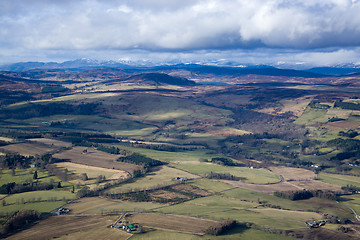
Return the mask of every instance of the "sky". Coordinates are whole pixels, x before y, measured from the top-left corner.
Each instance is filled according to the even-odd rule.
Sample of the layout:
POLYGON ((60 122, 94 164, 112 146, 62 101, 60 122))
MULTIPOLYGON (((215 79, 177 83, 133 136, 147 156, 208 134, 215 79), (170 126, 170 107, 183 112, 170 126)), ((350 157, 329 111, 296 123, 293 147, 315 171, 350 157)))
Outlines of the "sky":
POLYGON ((351 63, 360 64, 360 0, 150 0, 0 0, 0 64, 30 61, 64 61, 83 58, 106 60, 163 63, 192 62, 225 64, 231 62, 242 64, 267 64, 309 66, 324 66, 351 63))

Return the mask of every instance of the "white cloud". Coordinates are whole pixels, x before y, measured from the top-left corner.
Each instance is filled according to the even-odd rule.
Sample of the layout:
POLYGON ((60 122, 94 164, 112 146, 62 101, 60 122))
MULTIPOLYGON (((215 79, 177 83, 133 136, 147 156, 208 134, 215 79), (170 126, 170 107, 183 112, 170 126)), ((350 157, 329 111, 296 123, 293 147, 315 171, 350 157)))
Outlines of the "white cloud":
POLYGON ((218 0, 195 0, 191 1, 173 0, 83 0, 74 1, 70 0, 57 1, 41 0, 14 0, 0 2, 0 49, 53 50, 76 50, 83 51, 143 49, 151 51, 189 51, 196 50, 273 48, 286 49, 307 50, 327 48, 344 48, 360 46, 360 2, 353 0, 218 0))

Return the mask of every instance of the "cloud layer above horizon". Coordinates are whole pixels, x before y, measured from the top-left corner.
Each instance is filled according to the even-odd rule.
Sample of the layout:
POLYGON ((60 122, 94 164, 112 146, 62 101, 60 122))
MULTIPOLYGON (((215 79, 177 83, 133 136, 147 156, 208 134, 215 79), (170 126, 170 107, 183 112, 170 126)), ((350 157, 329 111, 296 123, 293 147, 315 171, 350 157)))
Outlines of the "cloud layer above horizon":
POLYGON ((199 0, 186 1, 178 0, 65 0, 59 1, 53 0, 13 0, 0 2, 0 49, 3 57, 11 54, 11 50, 18 51, 69 51, 130 50, 139 49, 154 52, 171 52, 212 50, 233 50, 266 49, 288 49, 296 51, 310 51, 322 49, 332 49, 336 50, 350 48, 360 47, 360 1, 356 0, 199 0))

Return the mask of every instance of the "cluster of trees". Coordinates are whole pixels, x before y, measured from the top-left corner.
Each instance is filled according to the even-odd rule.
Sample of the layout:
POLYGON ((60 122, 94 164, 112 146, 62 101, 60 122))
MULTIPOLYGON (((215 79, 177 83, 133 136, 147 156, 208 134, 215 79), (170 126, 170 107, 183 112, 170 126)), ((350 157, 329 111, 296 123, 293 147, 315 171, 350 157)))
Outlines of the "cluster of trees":
POLYGON ((237 227, 238 224, 236 220, 230 219, 228 219, 218 224, 211 226, 207 229, 206 229, 205 233, 209 235, 213 235, 217 236, 223 234, 232 229, 236 227, 237 227))
POLYGON ((41 89, 42 93, 46 93, 61 92, 65 92, 69 90, 69 89, 60 85, 49 85, 45 86, 41 89))
POLYGON ((327 214, 324 214, 323 217, 323 219, 327 221, 327 223, 336 224, 351 224, 354 223, 350 220, 345 218, 340 218, 340 217, 327 214))
POLYGON ((4 89, 0 90, 0 104, 1 106, 10 104, 22 101, 27 101, 32 100, 34 99, 30 92, 24 91, 11 91, 3 90, 4 89))
POLYGON ((22 139, 34 138, 38 138, 42 137, 42 134, 37 132, 33 132, 19 131, 9 131, 4 134, 6 137, 22 139))
MULTIPOLYGON (((356 139, 350 139, 352 138, 346 139, 339 138, 328 141, 327 144, 330 147, 335 147, 339 150, 342 151, 329 159, 332 161, 337 161, 339 162, 345 159, 354 158, 359 158, 360 156, 360 141, 356 139)), ((355 134, 353 133, 348 131, 348 133, 343 133, 346 134, 355 134)))
MULTIPOLYGON (((103 194, 102 192, 107 189, 114 186, 131 181, 133 180, 131 179, 118 179, 120 180, 112 181, 111 183, 109 182, 103 185, 97 187, 93 189, 91 189, 87 186, 85 186, 79 190, 76 194, 76 195, 78 198, 87 197, 99 196, 103 194)), ((101 176, 100 178, 98 175, 97 181, 100 181, 105 180, 105 177, 101 176)))
POLYGON ((275 116, 250 110, 238 109, 233 109, 234 115, 232 116, 235 120, 234 125, 232 126, 242 129, 247 130, 260 135, 264 134, 268 134, 274 138, 278 138, 283 140, 287 140, 300 139, 305 137, 308 131, 304 126, 294 124, 290 117, 286 115, 282 116, 275 116))
POLYGON ((337 134, 340 136, 351 138, 353 138, 359 135, 360 134, 356 131, 352 129, 347 130, 349 131, 343 132, 345 131, 341 131, 337 134))
POLYGON ((360 156, 360 152, 358 151, 353 151, 347 152, 347 151, 345 152, 341 152, 330 158, 331 161, 341 161, 345 159, 353 158, 354 157, 359 158, 360 156))
POLYGON ((346 151, 353 151, 360 150, 360 141, 356 139, 346 139, 338 138, 328 141, 327 144, 328 146, 335 147, 341 150, 346 151))
POLYGON ((360 187, 354 186, 356 185, 351 185, 347 184, 346 186, 343 186, 340 188, 346 192, 350 192, 354 194, 355 193, 360 191, 360 187))
POLYGON ((92 147, 96 147, 98 150, 112 154, 120 155, 129 155, 130 153, 129 151, 117 148, 118 147, 110 146, 106 146, 100 143, 118 143, 118 140, 113 137, 113 136, 105 134, 91 134, 75 132, 70 132, 72 133, 66 133, 60 138, 65 141, 70 141, 73 145, 77 146, 92 147))
POLYGON ((122 157, 120 157, 117 161, 129 163, 143 166, 146 169, 157 166, 163 165, 164 163, 158 160, 153 159, 140 154, 133 154, 128 156, 122 157))
POLYGON ((56 102, 52 103, 41 104, 37 103, 31 103, 15 108, 8 108, 0 110, 0 115, 4 115, 8 118, 21 119, 25 119, 37 117, 42 117, 54 115, 91 115, 96 113, 100 104, 96 103, 83 103, 76 105, 60 102, 56 102))
POLYGON ((312 101, 308 106, 315 109, 329 109, 330 107, 331 106, 324 104, 319 103, 321 102, 316 101, 312 101))
POLYGON ((244 166, 244 164, 236 162, 235 162, 232 160, 228 158, 219 157, 215 157, 210 160, 210 162, 221 165, 228 166, 244 166))
POLYGON ((274 192, 274 196, 275 196, 287 199, 294 201, 299 200, 310 199, 308 198, 317 197, 332 200, 337 200, 339 194, 335 192, 331 191, 315 190, 303 190, 301 191, 293 191, 277 192, 279 191, 274 192))
POLYGON ((10 182, 12 183, 3 184, 0 188, 0 194, 12 194, 26 192, 33 191, 46 190, 50 190, 56 188, 60 188, 62 187, 60 182, 56 183, 52 182, 46 183, 35 182, 29 183, 17 184, 14 182, 10 182))
POLYGON ((342 108, 343 109, 356 110, 360 110, 360 104, 349 102, 337 101, 334 103, 334 107, 342 108))
POLYGON ((27 225, 31 223, 40 219, 40 213, 34 210, 23 210, 16 212, 14 215, 7 219, 7 221, 0 228, 0 237, 4 237, 12 232, 22 228, 27 225))
POLYGON ((18 168, 16 167, 24 168, 28 168, 30 164, 33 160, 33 158, 32 156, 28 157, 22 156, 18 154, 6 154, 5 156, 0 158, 0 164, 2 168, 18 168))
POLYGON ((333 117, 329 119, 328 122, 334 122, 346 120, 343 118, 333 117))
POLYGON ((229 173, 220 173, 212 172, 213 171, 204 174, 205 179, 206 178, 211 179, 222 179, 226 180, 241 181, 246 180, 246 178, 244 177, 238 177, 233 175, 229 173))
POLYGON ((157 144, 152 144, 134 143, 127 143, 132 147, 137 147, 149 149, 160 151, 178 152, 183 151, 195 150, 200 148, 204 148, 204 146, 202 145, 189 147, 185 146, 187 147, 181 146, 183 147, 178 146, 162 144, 156 145, 157 144))

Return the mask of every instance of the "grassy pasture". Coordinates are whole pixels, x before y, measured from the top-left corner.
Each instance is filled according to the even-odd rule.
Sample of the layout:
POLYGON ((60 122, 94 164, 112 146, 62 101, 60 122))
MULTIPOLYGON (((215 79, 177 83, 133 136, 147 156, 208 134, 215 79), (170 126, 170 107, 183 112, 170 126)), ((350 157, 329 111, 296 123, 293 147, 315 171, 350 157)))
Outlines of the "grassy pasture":
POLYGON ((151 127, 151 125, 144 124, 142 123, 127 119, 123 117, 118 119, 116 118, 109 118, 93 115, 51 115, 51 116, 35 118, 31 118, 23 120, 10 120, 14 123, 21 124, 19 125, 27 124, 27 126, 38 127, 46 129, 59 129, 63 128, 68 129, 73 129, 87 131, 109 132, 124 131, 137 131, 142 129, 151 127), (49 127, 49 123, 55 123, 58 125, 50 126, 49 127))
POLYGON ((86 165, 73 163, 69 162, 61 162, 59 163, 55 163, 54 165, 58 167, 65 168, 66 168, 70 171, 74 172, 76 174, 80 174, 85 173, 87 174, 89 178, 95 178, 100 175, 102 175, 106 177, 106 179, 115 179, 126 178, 130 175, 127 172, 120 170, 111 169, 98 167, 94 167, 86 165))
POLYGON ((259 207, 257 202, 241 201, 237 199, 221 196, 211 196, 197 199, 180 204, 161 208, 157 210, 166 213, 172 213, 197 217, 218 220, 232 218, 241 222, 243 221, 256 223, 258 226, 276 229, 288 229, 305 227, 304 221, 314 218, 317 219, 317 218, 321 219, 321 214, 310 212, 302 212, 290 210, 280 210, 276 209, 259 207))
POLYGON ((121 155, 115 155, 96 150, 92 148, 80 147, 75 147, 73 148, 53 155, 54 158, 67 160, 73 163, 103 168, 113 169, 125 171, 131 173, 135 170, 140 169, 140 166, 132 164, 118 162, 116 161, 121 155))
POLYGON ((106 239, 113 239, 126 240, 132 235, 120 230, 109 228, 110 225, 115 222, 118 216, 76 216, 67 215, 63 216, 53 216, 41 221, 30 228, 20 232, 8 238, 12 240, 29 240, 62 239, 87 239, 91 240, 106 239))
POLYGON ((12 212, 18 210, 29 209, 33 209, 43 213, 47 213, 56 208, 66 204, 67 200, 71 200, 75 199, 75 195, 69 191, 65 191, 61 189, 61 190, 37 191, 13 194, 6 197, 2 200, 5 200, 6 204, 5 206, 0 206, 0 213, 8 212, 12 212))
POLYGON ((154 171, 149 173, 145 176, 141 178, 135 179, 135 181, 130 183, 126 183, 116 187, 108 189, 107 192, 112 193, 125 192, 129 192, 135 189, 142 190, 156 188, 154 187, 169 185, 177 183, 176 177, 197 178, 198 176, 181 170, 165 166, 161 166, 154 169, 154 171))
POLYGON ((244 201, 256 202, 260 201, 272 205, 279 206, 284 209, 289 209, 297 211, 318 211, 329 214, 346 218, 347 217, 351 217, 351 213, 348 209, 344 208, 335 201, 325 199, 313 198, 305 200, 292 201, 290 200, 277 197, 271 195, 253 191, 246 189, 236 188, 238 189, 232 189, 228 191, 225 191, 221 194, 227 197, 236 199, 244 201))
POLYGON ((229 184, 235 187, 243 188, 263 193, 271 194, 276 191, 296 191, 305 189, 318 190, 324 190, 341 191, 340 187, 336 185, 327 183, 317 180, 301 180, 297 181, 285 182, 278 183, 265 185, 266 184, 253 184, 239 181, 219 180, 221 181, 229 184))
POLYGON ((328 116, 326 116, 327 110, 325 109, 315 109, 307 108, 301 116, 294 121, 294 123, 302 125, 309 125, 314 124, 320 122, 320 123, 324 123, 328 121, 328 116))
POLYGON ((2 185, 10 182, 14 182, 18 184, 20 184, 26 182, 38 181, 39 182, 50 182, 52 178, 53 182, 57 182, 61 181, 58 177, 54 176, 50 176, 48 172, 46 171, 37 171, 38 177, 38 179, 34 180, 33 177, 33 173, 34 173, 36 169, 29 168, 31 169, 17 169, 15 170, 15 174, 16 175, 12 176, 12 170, 6 169, 1 169, 2 173, 0 175, 0 185, 2 185))
POLYGON ((221 136, 225 136, 239 135, 243 135, 250 134, 251 132, 234 128, 228 127, 210 127, 212 128, 208 128, 205 133, 191 133, 187 136, 194 137, 202 137, 221 136))
MULTIPOLYGON (((231 111, 203 105, 188 99, 163 96, 155 94, 124 94, 120 100, 115 101, 119 103, 123 102, 131 105, 131 111, 137 114, 133 116, 133 120, 142 121, 153 121, 174 120, 177 124, 187 122, 192 122, 196 119, 213 120, 217 119, 218 124, 230 120, 226 118, 231 112, 231 111)), ((114 101, 114 99, 109 98, 110 101, 114 101)))
POLYGON ((179 215, 168 214, 146 213, 136 213, 126 216, 126 220, 130 222, 137 223, 143 226, 154 228, 164 229, 169 230, 188 233, 197 234, 204 234, 205 230, 211 226, 217 223, 216 221, 197 218, 179 215))
POLYGON ((0 148, 11 152, 17 153, 24 156, 29 156, 42 155, 50 152, 54 150, 54 148, 46 146, 47 145, 32 143, 18 143, 16 144, 12 144, 1 147, 0 148))
POLYGON ((354 176, 344 175, 336 174, 324 173, 322 172, 318 174, 319 181, 320 180, 324 182, 334 184, 340 186, 345 186, 349 184, 350 185, 360 186, 360 177, 354 176))
POLYGON ((240 177, 244 177, 246 178, 245 182, 252 183, 262 184, 267 183, 272 183, 280 181, 280 177, 278 175, 271 172, 265 169, 252 169, 245 167, 238 167, 222 166, 217 164, 197 162, 193 163, 189 163, 183 162, 185 163, 172 164, 177 168, 191 172, 195 174, 202 175, 208 172, 214 172, 229 173, 235 176, 240 177))
POLYGON ((270 167, 269 169, 276 174, 281 175, 283 176, 284 180, 311 180, 315 178, 316 174, 312 171, 301 168, 297 168, 285 167, 282 166, 278 167, 270 167))
POLYGON ((210 192, 215 193, 216 193, 234 188, 234 187, 228 184, 214 180, 206 179, 195 179, 190 181, 189 182, 189 183, 202 189, 204 189, 210 192))
POLYGON ((66 208, 70 209, 72 214, 92 214, 109 213, 113 211, 120 212, 135 211, 133 212, 141 211, 145 211, 164 206, 163 204, 147 202, 139 202, 123 201, 97 197, 92 197, 90 198, 82 198, 75 201, 67 205, 66 208))
MULTIPOLYGON (((76 175, 70 178, 72 179, 67 181, 74 184, 83 185, 88 185, 90 188, 97 187, 96 178, 97 177, 101 175, 106 177, 104 178, 109 181, 121 179, 125 179, 130 177, 130 173, 120 170, 96 167, 85 165, 68 162, 63 162, 59 163, 55 163, 54 165, 59 168, 66 169, 64 168, 68 169, 70 174, 76 175), (84 181, 85 180, 81 180, 81 174, 85 174, 84 173, 88 176, 88 180, 84 181)), ((105 182, 99 185, 105 184, 108 182, 105 182)))
POLYGON ((131 130, 127 129, 123 130, 108 130, 104 133, 115 135, 122 136, 126 136, 141 137, 149 135, 155 131, 156 129, 157 131, 157 127, 146 127, 144 128, 140 128, 131 130))
POLYGON ((206 159, 214 157, 218 157, 218 155, 207 154, 207 150, 182 151, 178 152, 163 151, 151 150, 153 149, 138 148, 130 147, 122 145, 113 145, 116 147, 127 150, 133 152, 139 153, 158 160, 170 163, 190 162, 199 162, 200 157, 201 158, 206 158, 206 159))
MULTIPOLYGON (((356 195, 352 195, 344 196, 342 197, 340 202, 344 205, 349 207, 353 208, 358 215, 360 214, 360 194, 354 194, 356 195)), ((354 221, 356 221, 355 217, 353 216, 351 219, 354 221)))
POLYGON ((303 113, 312 99, 313 99, 313 96, 309 95, 310 96, 299 97, 301 98, 287 99, 283 99, 279 101, 280 105, 278 106, 267 108, 262 109, 258 112, 268 113, 269 114, 277 113, 292 112, 294 116, 300 117, 303 113))

